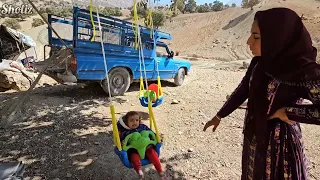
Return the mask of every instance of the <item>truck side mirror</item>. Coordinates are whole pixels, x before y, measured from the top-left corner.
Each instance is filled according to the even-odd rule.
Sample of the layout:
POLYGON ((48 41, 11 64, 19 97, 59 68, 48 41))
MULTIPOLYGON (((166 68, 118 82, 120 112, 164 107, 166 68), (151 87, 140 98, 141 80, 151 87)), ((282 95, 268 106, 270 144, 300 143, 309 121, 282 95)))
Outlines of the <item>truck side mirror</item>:
POLYGON ((171 51, 169 55, 168 56, 169 58, 173 58, 174 56, 174 51, 171 51))

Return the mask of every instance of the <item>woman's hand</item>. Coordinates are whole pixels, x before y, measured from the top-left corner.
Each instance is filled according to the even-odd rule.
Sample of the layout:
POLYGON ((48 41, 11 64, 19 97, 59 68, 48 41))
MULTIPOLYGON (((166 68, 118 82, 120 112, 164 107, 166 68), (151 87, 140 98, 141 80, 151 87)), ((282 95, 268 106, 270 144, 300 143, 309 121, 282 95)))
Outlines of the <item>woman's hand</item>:
POLYGON ((279 109, 272 115, 268 118, 268 120, 276 118, 278 118, 284 122, 290 125, 294 125, 296 122, 289 120, 289 118, 287 116, 286 112, 284 108, 280 108, 282 109, 279 109))
POLYGON ((212 131, 214 132, 219 125, 221 118, 217 116, 214 117, 209 121, 205 124, 203 131, 206 131, 207 128, 211 126, 214 126, 212 131))

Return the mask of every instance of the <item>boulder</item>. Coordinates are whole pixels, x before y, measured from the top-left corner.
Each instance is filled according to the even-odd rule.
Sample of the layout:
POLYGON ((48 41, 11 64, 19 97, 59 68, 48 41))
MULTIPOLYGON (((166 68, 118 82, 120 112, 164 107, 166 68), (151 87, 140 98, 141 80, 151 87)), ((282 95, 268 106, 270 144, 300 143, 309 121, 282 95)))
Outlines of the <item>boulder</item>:
POLYGON ((16 72, 8 70, 7 70, 0 72, 0 91, 4 91, 12 89, 13 90, 21 91, 25 91, 29 89, 32 82, 35 78, 35 76, 30 73, 28 76, 25 75, 21 72, 16 72), (32 79, 29 78, 32 77, 32 79))

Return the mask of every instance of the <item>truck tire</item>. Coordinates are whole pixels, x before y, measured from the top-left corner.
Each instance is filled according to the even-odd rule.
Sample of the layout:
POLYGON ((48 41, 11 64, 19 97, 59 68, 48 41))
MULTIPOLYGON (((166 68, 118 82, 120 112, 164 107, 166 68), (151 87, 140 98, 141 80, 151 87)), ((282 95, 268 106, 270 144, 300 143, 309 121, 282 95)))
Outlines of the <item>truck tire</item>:
POLYGON ((174 84, 177 86, 181 86, 183 84, 185 77, 186 73, 184 68, 180 68, 177 73, 174 79, 174 84))
MULTIPOLYGON (((131 83, 131 79, 130 74, 127 69, 120 67, 118 67, 113 69, 109 72, 109 76, 110 86, 111 96, 119 96, 124 95, 124 94, 129 88, 131 83)), ((104 91, 108 94, 109 94, 107 79, 106 79, 102 81, 102 87, 104 91)))

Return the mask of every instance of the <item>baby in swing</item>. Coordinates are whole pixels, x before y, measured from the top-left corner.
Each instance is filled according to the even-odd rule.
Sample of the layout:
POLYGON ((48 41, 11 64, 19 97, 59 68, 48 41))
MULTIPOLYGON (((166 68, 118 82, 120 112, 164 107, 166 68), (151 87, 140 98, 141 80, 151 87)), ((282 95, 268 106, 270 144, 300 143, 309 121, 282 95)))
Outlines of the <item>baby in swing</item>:
MULTIPOLYGON (((119 131, 120 139, 123 146, 124 140, 129 134, 136 132, 140 132, 144 130, 151 131, 152 131, 149 127, 141 123, 141 118, 139 113, 135 111, 130 111, 119 120, 117 124, 119 131)), ((149 161, 153 164, 155 168, 158 172, 160 177, 164 180, 166 179, 157 153, 153 146, 149 146, 147 149, 145 154, 149 161)), ((132 149, 129 149, 128 153, 128 157, 134 169, 137 173, 141 179, 145 178, 144 177, 144 176, 140 159, 140 157, 136 150, 132 149)))

